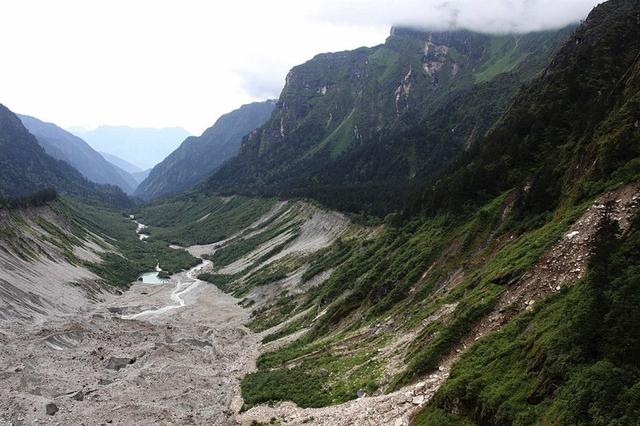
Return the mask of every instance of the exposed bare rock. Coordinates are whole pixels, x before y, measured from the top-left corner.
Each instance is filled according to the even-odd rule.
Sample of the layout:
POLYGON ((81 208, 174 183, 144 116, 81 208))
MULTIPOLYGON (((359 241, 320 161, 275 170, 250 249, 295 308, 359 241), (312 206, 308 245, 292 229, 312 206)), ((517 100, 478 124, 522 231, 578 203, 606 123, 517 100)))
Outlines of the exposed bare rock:
POLYGON ((135 358, 115 357, 110 357, 105 368, 118 371, 126 367, 131 364, 135 363, 135 358))
POLYGON ((46 403, 45 410, 46 414, 52 416, 56 414, 59 410, 58 406, 54 403, 48 403, 47 405, 46 403))

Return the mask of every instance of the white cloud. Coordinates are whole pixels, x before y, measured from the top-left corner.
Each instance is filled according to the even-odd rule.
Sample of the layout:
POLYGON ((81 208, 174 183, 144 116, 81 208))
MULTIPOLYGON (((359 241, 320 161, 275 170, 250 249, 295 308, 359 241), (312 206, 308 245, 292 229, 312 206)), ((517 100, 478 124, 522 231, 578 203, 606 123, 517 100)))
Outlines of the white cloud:
POLYGON ((483 32, 499 33, 510 32, 530 32, 558 28, 583 19, 593 7, 602 1, 592 0, 350 0, 347 6, 341 0, 327 0, 323 2, 324 7, 316 11, 316 18, 322 20, 330 20, 347 24, 388 25, 397 24, 439 30, 451 28, 463 28, 483 32))
POLYGON ((109 0, 9 0, 0 2, 0 36, 3 41, 0 72, 0 101, 15 111, 28 114, 66 126, 94 127, 100 124, 126 124, 136 126, 182 126, 196 134, 213 123, 218 116, 246 102, 277 96, 288 69, 322 52, 349 49, 383 42, 391 25, 399 23, 440 28, 450 23, 484 31, 530 30, 560 26, 584 16, 595 2, 584 0, 452 0, 448 1, 386 0, 323 0, 236 0, 227 2, 200 0, 109 0))

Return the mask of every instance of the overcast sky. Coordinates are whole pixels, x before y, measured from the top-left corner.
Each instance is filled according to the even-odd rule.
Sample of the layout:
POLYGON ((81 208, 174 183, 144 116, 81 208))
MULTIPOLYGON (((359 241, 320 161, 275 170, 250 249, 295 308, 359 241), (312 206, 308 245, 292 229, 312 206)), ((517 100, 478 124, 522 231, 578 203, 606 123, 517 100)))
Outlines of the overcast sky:
POLYGON ((1 0, 0 5, 0 36, 2 40, 0 55, 0 101, 16 112, 29 114, 65 127, 78 126, 90 128, 103 124, 156 127, 182 126, 196 135, 212 124, 218 116, 248 102, 278 96, 288 69, 320 53, 383 43, 393 23, 441 29, 451 25, 486 32, 519 32, 559 27, 584 18, 597 1, 591 0, 255 0, 108 0, 1 0))

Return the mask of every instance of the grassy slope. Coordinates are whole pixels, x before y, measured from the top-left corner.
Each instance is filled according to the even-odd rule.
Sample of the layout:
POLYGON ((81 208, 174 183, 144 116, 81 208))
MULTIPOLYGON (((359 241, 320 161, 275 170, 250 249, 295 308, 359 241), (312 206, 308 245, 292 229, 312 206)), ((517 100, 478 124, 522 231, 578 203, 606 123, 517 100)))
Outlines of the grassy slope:
POLYGON ((249 225, 266 213, 275 205, 276 200, 240 197, 223 198, 206 196, 199 193, 191 193, 166 200, 162 200, 142 206, 135 212, 141 222, 150 225, 150 232, 153 237, 185 246, 196 244, 207 244, 222 240, 249 225))
MULTIPOLYGON (((322 286, 312 291, 298 306, 313 308, 310 313, 285 330, 290 333, 310 327, 311 331, 294 343, 259 358, 257 371, 242 382, 245 401, 250 405, 270 399, 290 398, 299 404, 312 406, 354 398, 356 389, 364 383, 326 360, 350 356, 382 344, 384 339, 418 330, 407 350, 402 350, 400 371, 387 378, 372 368, 366 380, 393 390, 432 371, 485 314, 489 312, 512 279, 517 279, 548 250, 597 194, 638 179, 638 128, 634 121, 639 105, 640 71, 638 59, 637 1, 615 0, 598 7, 555 58, 547 72, 521 94, 490 135, 484 147, 464 161, 460 168, 423 196, 420 215, 412 214, 409 222, 390 227, 377 239, 352 245, 349 256, 322 286), (325 386, 312 386, 290 378, 304 373, 310 377, 327 376, 325 386), (426 321, 446 305, 456 306, 451 314, 426 321), (606 61, 607 66, 592 61, 594 55, 606 61), (599 98, 599 93, 609 93, 606 99, 599 98), (510 197, 513 209, 507 208, 510 197)), ((450 412, 458 394, 470 400, 474 420, 509 424, 516 409, 506 407, 507 417, 500 417, 500 397, 519 391, 514 385, 529 378, 516 368, 508 378, 490 369, 476 380, 465 381, 442 408, 450 412)), ((608 391, 582 399, 582 417, 607 418, 600 407, 610 394, 624 398, 633 382, 620 381, 617 375, 597 383, 608 391)), ((566 403, 562 414, 540 408, 541 417, 572 419, 568 406, 577 402, 566 403)), ((571 344, 558 349, 559 360, 571 355, 571 344)), ((613 321, 623 321, 626 314, 621 309, 610 314, 613 321)), ((586 324, 577 324, 575 332, 589 332, 586 324)), ((591 359, 586 366, 597 369, 600 360, 591 359)), ((446 412, 437 412, 431 421, 448 417, 446 412)), ((521 393, 512 395, 518 404, 521 393)), ((482 357, 475 358, 476 371, 482 357)))
POLYGON ((102 237, 116 248, 120 254, 109 252, 103 254, 103 262, 99 264, 91 264, 87 266, 109 282, 121 286, 126 286, 137 279, 142 272, 154 270, 158 261, 164 270, 171 274, 198 264, 199 260, 184 251, 170 249, 167 241, 159 239, 151 239, 147 241, 140 241, 135 231, 137 226, 123 211, 87 205, 72 199, 65 199, 62 210, 66 215, 74 219, 79 224, 102 237))
MULTIPOLYGON (((310 275, 331 267, 339 266, 328 280, 302 298, 285 300, 271 307, 272 312, 261 312, 260 317, 267 319, 289 312, 289 317, 311 307, 311 312, 273 336, 266 336, 265 342, 311 327, 311 332, 289 345, 260 357, 257 372, 246 377, 243 383, 243 395, 248 405, 275 399, 290 399, 303 406, 315 406, 338 403, 355 398, 357 389, 397 388, 436 368, 439 362, 492 306, 506 287, 497 283, 501 277, 522 275, 562 234, 582 210, 582 205, 557 215, 544 225, 515 235, 513 225, 501 223, 501 216, 506 203, 505 194, 487 205, 470 218, 437 217, 420 219, 400 227, 390 227, 374 240, 343 240, 325 252, 311 264, 310 275), (403 369, 391 377, 384 377, 382 365, 388 361, 374 357, 376 351, 397 336, 408 333, 445 304, 458 303, 452 315, 433 322, 419 332, 405 351, 399 353, 403 361, 403 369), (464 279, 456 286, 442 291, 443 283, 461 266, 465 269, 464 279), (310 380, 325 381, 324 386, 311 386, 297 377, 305 374, 310 380)), ((264 330, 264 324, 258 323, 256 328, 264 330)))
POLYGON ((450 378, 437 393, 432 404, 416 417, 414 424, 465 424, 469 422, 488 424, 590 424, 601 425, 634 423, 640 416, 640 372, 637 361, 640 357, 640 316, 637 308, 640 302, 640 220, 636 219, 632 232, 617 240, 614 234, 601 231, 603 236, 599 249, 592 260, 588 276, 579 284, 564 291, 476 345, 455 365, 450 378))
POLYGON ((157 263, 169 274, 194 266, 201 261, 182 250, 170 249, 169 244, 179 244, 186 245, 211 243, 225 238, 249 225, 271 209, 275 205, 275 200, 238 197, 227 199, 194 194, 145 205, 136 210, 136 217, 143 223, 151 225, 147 231, 150 235, 149 239, 140 241, 135 231, 137 226, 129 217, 130 212, 85 204, 67 197, 62 205, 63 213, 77 221, 80 225, 101 236, 118 250, 119 254, 112 252, 105 253, 101 264, 89 264, 88 267, 111 283, 124 286, 136 280, 142 272, 154 270, 157 263))

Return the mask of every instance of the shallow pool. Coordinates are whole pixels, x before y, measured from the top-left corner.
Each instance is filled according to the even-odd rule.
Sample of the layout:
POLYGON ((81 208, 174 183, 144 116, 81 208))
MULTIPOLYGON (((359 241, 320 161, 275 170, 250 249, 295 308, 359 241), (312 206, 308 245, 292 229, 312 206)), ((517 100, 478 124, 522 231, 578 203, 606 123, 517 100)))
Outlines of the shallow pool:
MULTIPOLYGON (((159 272, 145 272, 147 273, 143 273, 140 277, 142 279, 142 283, 149 284, 164 284, 168 282, 168 280, 167 279, 159 278, 158 276, 159 272)), ((140 280, 137 281, 140 282, 140 280)))

